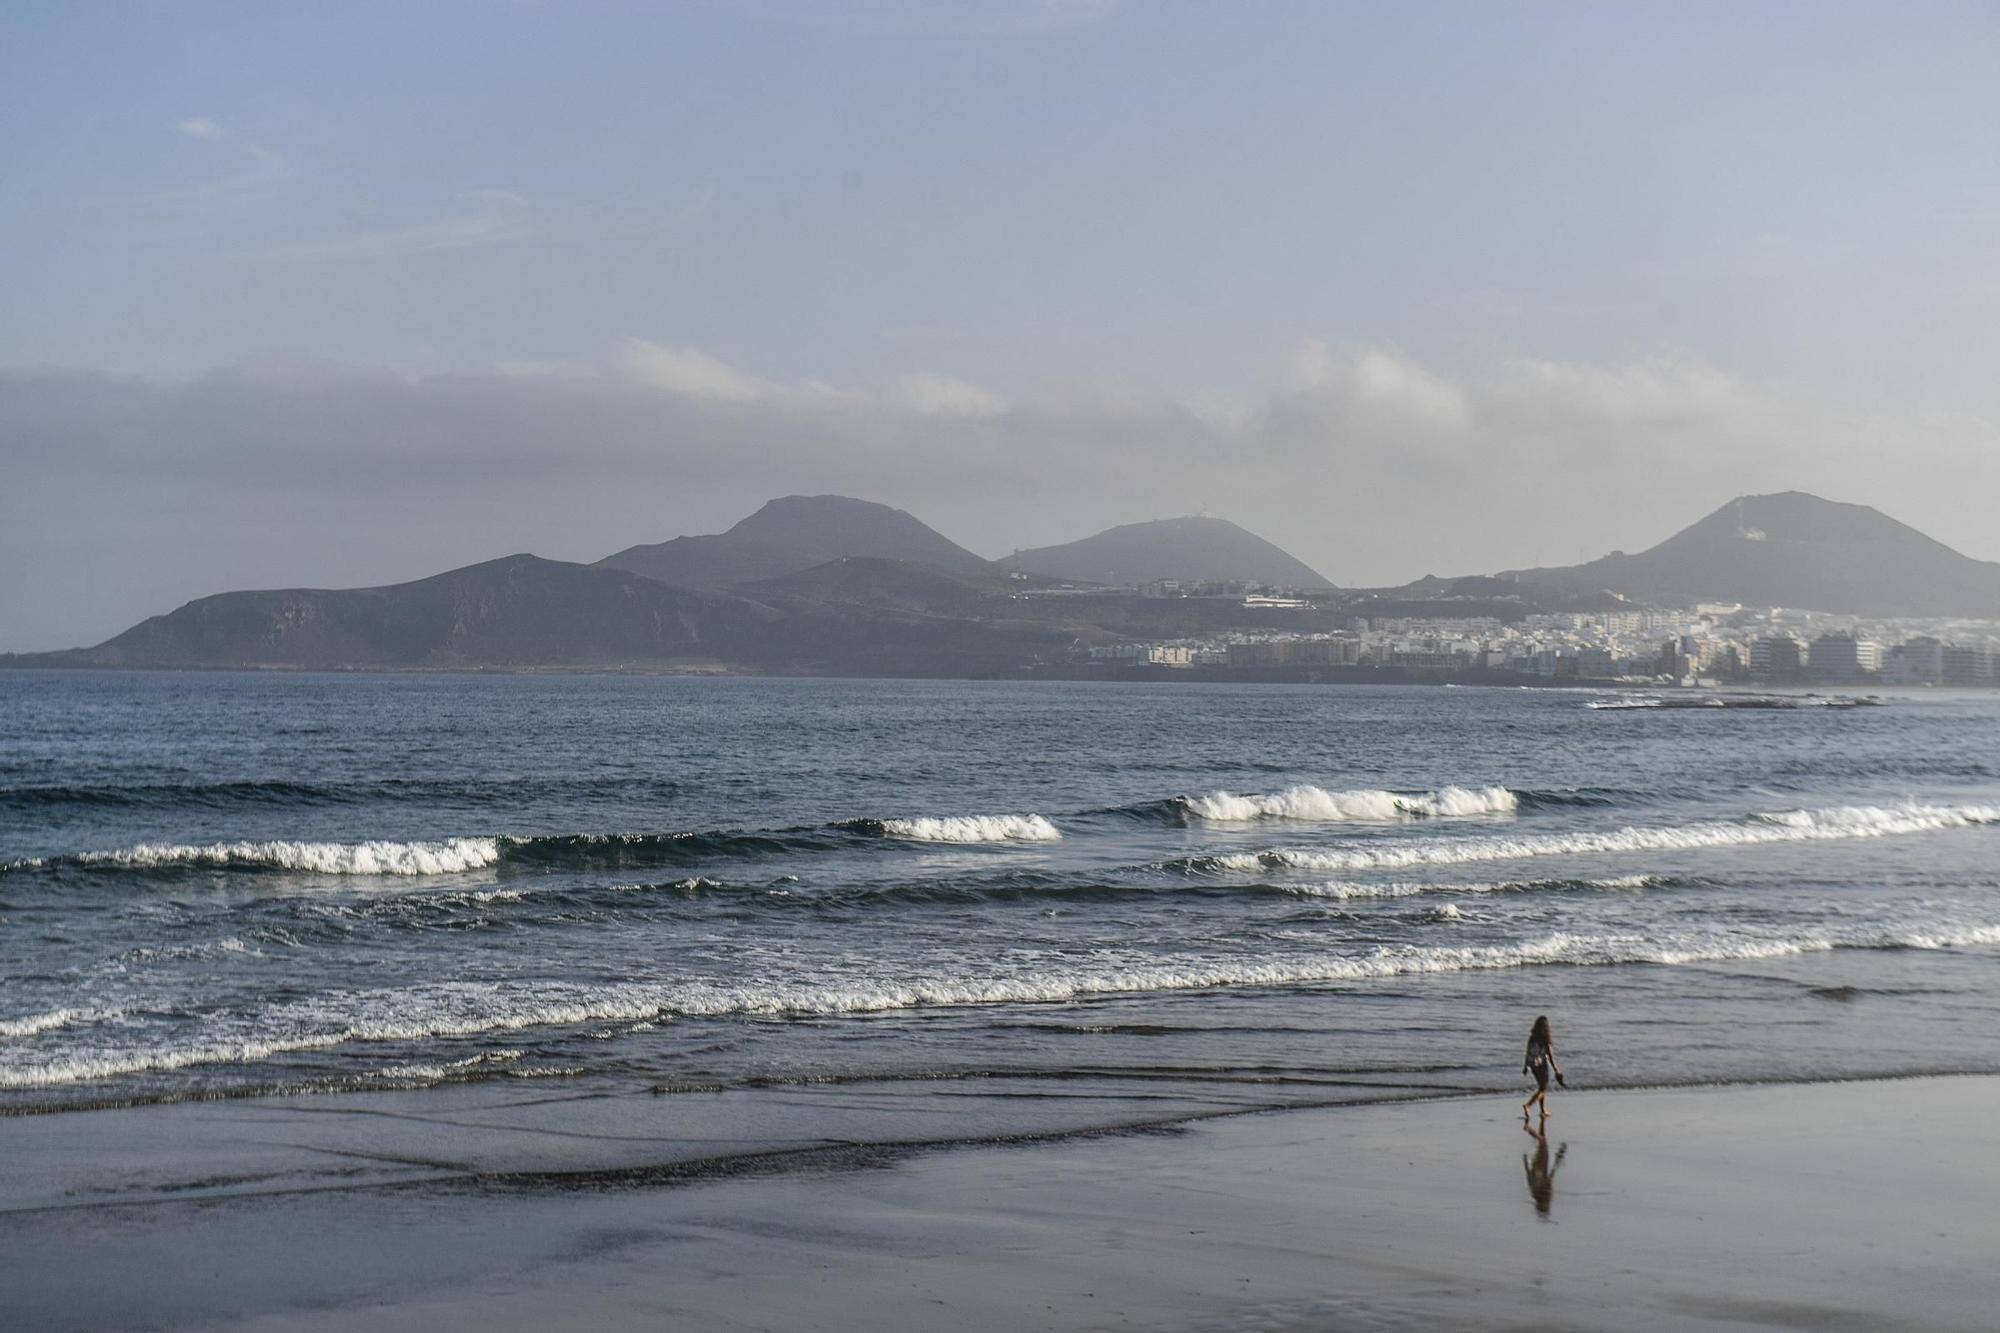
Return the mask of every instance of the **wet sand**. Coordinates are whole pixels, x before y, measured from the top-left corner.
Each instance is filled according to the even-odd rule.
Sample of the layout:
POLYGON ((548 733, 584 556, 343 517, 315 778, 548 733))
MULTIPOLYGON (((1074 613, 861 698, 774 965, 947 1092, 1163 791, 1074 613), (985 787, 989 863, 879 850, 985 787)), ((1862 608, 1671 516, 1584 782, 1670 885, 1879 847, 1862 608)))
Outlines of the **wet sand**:
POLYGON ((1524 1129, 1513 1099, 1492 1097, 1229 1116, 1164 1130, 993 1147, 908 1151, 826 1142, 783 1149, 747 1174, 595 1169, 585 1148, 571 1170, 456 1169, 451 1127, 395 1111, 305 1150, 253 1108, 158 1108, 0 1121, 0 1325, 25 1328, 220 1327, 255 1329, 850 1329, 1993 1328, 2000 1294, 2000 1077, 1958 1077, 1859 1083, 1556 1094, 1545 1140, 1524 1129), (316 1182, 299 1172, 300 1151, 320 1163, 316 1182), (186 1169, 178 1185, 158 1176, 169 1161, 186 1169))

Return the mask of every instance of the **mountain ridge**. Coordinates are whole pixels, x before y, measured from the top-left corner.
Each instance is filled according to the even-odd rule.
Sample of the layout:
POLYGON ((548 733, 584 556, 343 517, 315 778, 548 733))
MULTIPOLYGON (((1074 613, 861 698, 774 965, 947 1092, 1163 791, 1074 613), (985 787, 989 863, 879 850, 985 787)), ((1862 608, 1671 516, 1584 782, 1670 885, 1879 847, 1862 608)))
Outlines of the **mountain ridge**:
POLYGON ((1276 545, 1230 521, 1202 516, 1185 516, 1117 526, 1073 542, 1018 551, 998 562, 1004 568, 1054 578, 1109 585, 1142 585, 1158 581, 1211 582, 1242 580, 1273 586, 1331 589, 1334 583, 1276 545))
POLYGON ((1844 614, 1896 616, 2000 616, 2000 563, 1975 560, 1868 505, 1830 501, 1799 490, 1737 497, 1654 546, 1633 554, 1617 552, 1581 565, 1504 571, 1498 577, 1547 586, 1607 589, 1628 597, 1661 601, 1727 601, 1844 614))
POLYGON ((675 537, 664 542, 631 546, 597 561, 597 566, 624 570, 676 586, 695 588, 722 588, 794 574, 844 557, 872 557, 936 568, 948 573, 975 574, 992 572, 992 563, 949 540, 905 511, 871 501, 836 495, 791 495, 773 499, 723 533, 675 537))
MULTIPOLYGON (((1155 598, 1121 588, 1162 578, 1226 578, 1322 587, 1326 580, 1269 543, 1225 520, 1183 519, 1115 528, 1053 551, 1062 574, 1030 574, 1036 551, 989 563, 891 507, 842 497, 781 497, 715 539, 684 539, 682 567, 729 586, 680 586, 612 563, 578 564, 518 553, 400 584, 344 589, 289 588, 218 593, 145 620, 95 647, 0 657, 3 666, 327 669, 564 669, 745 670, 829 674, 982 675, 1071 660, 1088 645, 1279 627, 1271 612, 1228 597, 1155 598), (1193 532, 1170 558, 1227 560, 1210 566, 1089 566, 1095 556, 1150 556, 1193 532), (857 552, 790 568, 833 546, 913 547, 954 567, 857 552), (1105 583, 1085 597, 1052 582, 1105 583), (723 569, 718 560, 746 552, 745 567, 723 569)), ((1290 632, 1326 632, 1352 616, 1486 616, 1510 622, 1538 610, 1605 610, 1627 599, 1659 602, 1726 601, 1858 614, 2000 617, 2000 563, 1976 561, 1871 508, 1788 492, 1737 498, 1653 547, 1576 566, 1449 579, 1427 577, 1398 589, 1352 589, 1282 615, 1290 632)))
POLYGON ((353 589, 295 588, 225 592, 198 599, 144 621, 95 647, 35 656, 91 666, 419 667, 556 665, 585 666, 640 661, 709 660, 721 649, 755 641, 778 617, 774 611, 746 599, 676 588, 627 572, 515 554, 399 584, 353 589))

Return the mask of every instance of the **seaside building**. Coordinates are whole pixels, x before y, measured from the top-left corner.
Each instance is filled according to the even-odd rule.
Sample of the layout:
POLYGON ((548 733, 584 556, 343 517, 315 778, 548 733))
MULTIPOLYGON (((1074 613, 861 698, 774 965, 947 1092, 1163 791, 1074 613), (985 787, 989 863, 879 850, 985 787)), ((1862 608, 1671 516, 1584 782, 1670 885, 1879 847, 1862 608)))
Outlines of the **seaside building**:
POLYGON ((1883 666, 1884 681, 1902 684, 1940 684, 1944 678, 1946 645, 1938 639, 1927 636, 1916 636, 1893 648, 1883 666))
POLYGON ((1599 616, 1538 614, 1509 624, 1490 617, 1381 617, 1366 627, 1332 630, 1250 629, 1151 641, 1125 641, 1078 648, 1079 654, 1104 665, 1232 668, 1256 671, 1382 668, 1432 680, 1500 672, 1547 681, 1663 677, 1687 684, 1724 683, 1748 678, 1775 684, 1817 683, 2000 686, 2000 623, 1876 620, 1774 611, 1750 624, 1698 621, 1674 637, 1615 634, 1599 616))
POLYGON ((1807 649, 1803 643, 1793 637, 1781 635, 1756 639, 1750 646, 1750 670, 1754 676, 1767 680, 1788 680, 1800 677, 1807 662, 1807 649))
POLYGON ((1996 682, 1996 654, 1990 649, 1981 645, 1949 644, 1944 647, 1941 654, 1941 684, 1955 686, 1988 685, 1996 682))
POLYGON ((1881 646, 1876 642, 1849 634, 1824 634, 1813 641, 1810 659, 1811 673, 1816 680, 1832 683, 1852 683, 1867 680, 1877 675, 1881 668, 1881 646))
POLYGON ((1228 665, 1232 668, 1268 668, 1290 665, 1295 645, 1289 640, 1252 640, 1228 644, 1228 665))

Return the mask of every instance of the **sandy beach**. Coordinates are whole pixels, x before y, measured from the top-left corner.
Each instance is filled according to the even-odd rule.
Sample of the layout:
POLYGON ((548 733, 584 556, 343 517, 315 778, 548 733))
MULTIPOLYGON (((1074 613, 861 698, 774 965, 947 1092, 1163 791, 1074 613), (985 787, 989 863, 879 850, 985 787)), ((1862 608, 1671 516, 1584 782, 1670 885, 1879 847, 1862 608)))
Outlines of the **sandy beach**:
POLYGON ((696 1151, 650 1171, 633 1158, 460 1171, 445 1160, 451 1118, 407 1118, 392 1098, 316 1098, 314 1140, 275 1132, 270 1109, 207 1104, 0 1121, 0 1301, 10 1328, 468 1329, 1587 1328, 1991 1328, 2000 1235, 2000 1078, 1964 1078, 1560 1094, 1544 1140, 1525 1129, 1511 1099, 1492 1096, 1225 1116, 1128 1133, 960 1149, 831 1144, 720 1164, 696 1151))

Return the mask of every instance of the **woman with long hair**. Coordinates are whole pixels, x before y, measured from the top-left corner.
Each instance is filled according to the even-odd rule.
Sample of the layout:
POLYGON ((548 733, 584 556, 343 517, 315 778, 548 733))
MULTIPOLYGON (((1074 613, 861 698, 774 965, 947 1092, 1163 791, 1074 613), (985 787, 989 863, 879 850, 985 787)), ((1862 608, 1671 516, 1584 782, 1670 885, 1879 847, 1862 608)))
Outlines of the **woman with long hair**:
POLYGON ((1549 1020, 1545 1014, 1535 1019, 1528 1041, 1523 1069, 1524 1074, 1532 1074, 1537 1082, 1537 1091, 1529 1097, 1522 1107, 1524 1120, 1528 1119, 1532 1107, 1539 1103, 1541 1117, 1548 1117, 1547 1095, 1551 1071, 1560 1086, 1566 1087, 1566 1082, 1557 1060, 1549 1020))

